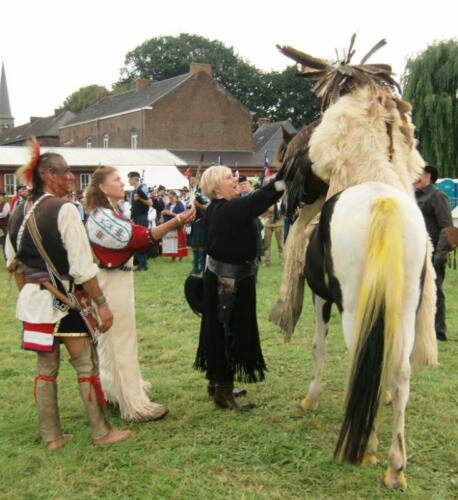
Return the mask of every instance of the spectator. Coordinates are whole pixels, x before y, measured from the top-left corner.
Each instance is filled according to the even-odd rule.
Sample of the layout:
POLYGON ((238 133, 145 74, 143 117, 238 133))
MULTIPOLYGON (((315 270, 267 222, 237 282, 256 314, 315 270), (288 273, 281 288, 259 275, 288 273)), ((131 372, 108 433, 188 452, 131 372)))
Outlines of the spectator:
POLYGON ((180 190, 180 200, 186 208, 189 205, 190 201, 189 189, 185 186, 180 190))
POLYGON ((16 191, 16 195, 13 196, 10 201, 10 213, 14 213, 13 212, 17 205, 19 205, 23 203, 27 197, 28 195, 28 189, 25 185, 18 184, 17 187, 16 191))
MULTIPOLYGON (((173 262, 178 256, 179 260, 188 255, 188 252, 186 244, 186 235, 184 227, 182 225, 176 229, 169 232, 167 234, 163 239, 162 251, 162 255, 170 257, 173 262)), ((172 219, 177 215, 185 211, 183 203, 179 201, 176 192, 170 190, 168 194, 169 202, 163 211, 162 210, 163 221, 166 222, 172 219)))
POLYGON ((190 177, 191 192, 190 203, 192 198, 196 209, 196 220, 187 226, 190 230, 187 239, 187 244, 192 248, 193 256, 193 265, 192 274, 196 275, 200 275, 205 269, 204 235, 203 228, 205 214, 209 201, 207 197, 201 193, 201 191, 197 183, 197 178, 195 175, 190 177))
POLYGON ((276 203, 271 208, 270 206, 264 217, 264 243, 263 247, 264 251, 264 265, 269 266, 271 262, 271 247, 272 233, 275 234, 280 262, 282 262, 283 258, 284 228, 284 220, 276 203))
POLYGON ((445 297, 442 287, 445 276, 445 271, 447 258, 448 246, 445 239, 440 238, 441 230, 447 227, 453 226, 450 208, 446 195, 439 190, 434 185, 438 177, 438 171, 434 166, 426 165, 418 180, 414 183, 416 199, 419 207, 424 217, 427 229, 433 245, 433 265, 436 272, 437 301, 435 321, 436 336, 438 340, 445 341, 446 339, 445 297))
MULTIPOLYGON (((140 181, 140 173, 133 171, 128 174, 129 185, 133 187, 133 190, 131 194, 131 219, 136 224, 144 227, 148 227, 148 213, 149 209, 152 205, 152 201, 147 186, 140 181)), ((137 262, 137 271, 147 271, 147 255, 140 251, 135 253, 135 257, 137 262)))
POLYGON ((0 242, 2 249, 4 259, 6 264, 5 244, 7 229, 10 211, 10 205, 6 200, 4 192, 0 192, 0 242))

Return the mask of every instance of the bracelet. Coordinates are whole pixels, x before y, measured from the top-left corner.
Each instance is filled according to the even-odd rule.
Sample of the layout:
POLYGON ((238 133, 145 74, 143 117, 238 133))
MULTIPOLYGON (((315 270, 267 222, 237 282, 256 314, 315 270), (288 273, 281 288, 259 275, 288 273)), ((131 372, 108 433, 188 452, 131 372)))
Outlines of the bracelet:
POLYGON ((98 297, 93 299, 93 300, 97 306, 101 306, 107 303, 106 297, 103 295, 102 295, 98 297))
POLYGON ((177 214, 176 217, 177 221, 178 219, 179 226, 182 226, 183 224, 182 218, 181 218, 180 214, 177 214))

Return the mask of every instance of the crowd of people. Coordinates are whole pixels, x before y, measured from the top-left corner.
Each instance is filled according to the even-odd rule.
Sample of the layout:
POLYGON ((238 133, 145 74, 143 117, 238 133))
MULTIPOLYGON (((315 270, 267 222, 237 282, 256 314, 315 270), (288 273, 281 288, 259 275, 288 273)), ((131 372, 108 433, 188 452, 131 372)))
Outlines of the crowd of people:
MULTIPOLYGON (((194 367, 206 374, 209 394, 217 406, 226 409, 250 410, 253 403, 241 404, 239 400, 247 390, 234 390, 234 382, 255 382, 264 380, 266 368, 260 342, 256 312, 256 286, 258 265, 263 259, 266 266, 271 264, 271 238, 275 234, 280 262, 283 258, 284 224, 280 202, 284 188, 284 182, 271 178, 255 191, 246 177, 235 177, 229 167, 211 166, 201 176, 191 175, 189 185, 178 192, 160 186, 148 190, 137 171, 128 174, 131 191, 127 194, 119 173, 113 166, 97 167, 85 192, 74 192, 74 177, 64 158, 54 153, 40 154, 38 143, 33 143, 32 159, 17 173, 29 187, 19 186, 16 195, 9 201, 0 192, 0 227, 3 252, 8 269, 13 274, 19 290, 17 317, 23 324, 22 348, 37 352, 37 373, 35 379, 35 395, 42 439, 52 451, 72 438, 63 432, 58 409, 57 388, 61 343, 68 349, 95 444, 108 444, 127 439, 131 431, 112 429, 108 419, 107 404, 117 411, 125 422, 143 422, 161 419, 168 414, 167 406, 151 401, 149 394, 150 383, 143 378, 138 357, 133 269, 146 272, 149 252, 154 248, 172 261, 188 256, 188 246, 192 251, 192 270, 185 284, 185 295, 194 311, 202 316, 199 340, 194 367), (91 302, 95 310, 96 325, 90 323, 91 302)), ((453 225, 446 200, 433 185, 437 177, 437 169, 428 166, 416 184, 417 198, 435 249, 433 256, 437 277, 438 302, 436 326, 437 339, 446 340, 445 301, 442 288, 448 246, 441 237, 441 229, 453 225)))

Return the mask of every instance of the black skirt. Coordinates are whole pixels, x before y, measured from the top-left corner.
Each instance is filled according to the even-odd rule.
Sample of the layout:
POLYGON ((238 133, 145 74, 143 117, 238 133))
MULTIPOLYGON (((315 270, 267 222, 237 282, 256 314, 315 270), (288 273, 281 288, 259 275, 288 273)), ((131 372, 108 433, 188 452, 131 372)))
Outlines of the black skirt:
POLYGON ((230 325, 231 336, 225 336, 222 324, 218 321, 217 300, 217 276, 207 268, 203 276, 204 290, 204 311, 202 317, 199 342, 194 368, 205 372, 208 379, 217 382, 229 382, 235 380, 242 382, 256 382, 264 379, 266 368, 261 348, 256 313, 256 291, 255 276, 249 276, 236 283, 237 291, 230 325))

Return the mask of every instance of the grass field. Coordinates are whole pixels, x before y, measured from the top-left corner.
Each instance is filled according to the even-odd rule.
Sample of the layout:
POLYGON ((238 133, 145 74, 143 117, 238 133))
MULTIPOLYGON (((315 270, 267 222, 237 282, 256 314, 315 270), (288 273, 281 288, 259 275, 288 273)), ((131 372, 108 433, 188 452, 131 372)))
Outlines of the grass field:
MULTIPOLYGON (((74 434, 74 440, 55 453, 48 453, 39 439, 33 395, 35 355, 19 350, 19 324, 14 317, 16 291, 6 272, 0 270, 0 311, 1 317, 0 364, 0 498, 42 499, 57 498, 149 498, 202 499, 224 498, 245 499, 336 498, 343 499, 404 498, 427 499, 458 498, 458 272, 448 270, 447 281, 449 341, 440 344, 440 368, 413 375, 406 423, 408 492, 388 491, 381 486, 391 435, 391 408, 384 409, 379 421, 379 466, 356 467, 334 463, 332 455, 340 424, 347 362, 338 314, 334 313, 329 338, 322 399, 318 413, 303 414, 298 406, 306 391, 311 371, 312 316, 309 292, 302 318, 291 343, 285 344, 274 326, 265 319, 277 295, 281 273, 279 264, 260 269, 258 291, 258 313, 264 353, 270 371, 264 383, 249 386, 249 399, 259 406, 248 415, 216 410, 206 394, 206 383, 202 374, 192 370, 198 332, 198 318, 191 313, 183 299, 182 284, 191 266, 189 261, 172 263, 158 259, 151 262, 149 272, 136 275, 136 300, 141 362, 144 376, 153 383, 152 398, 170 407, 170 415, 163 421, 129 426, 135 431, 133 439, 102 450, 92 445, 73 370, 63 355, 59 379, 61 412, 65 431, 74 434)), ((116 416, 111 416, 115 426, 123 425, 116 416)))

